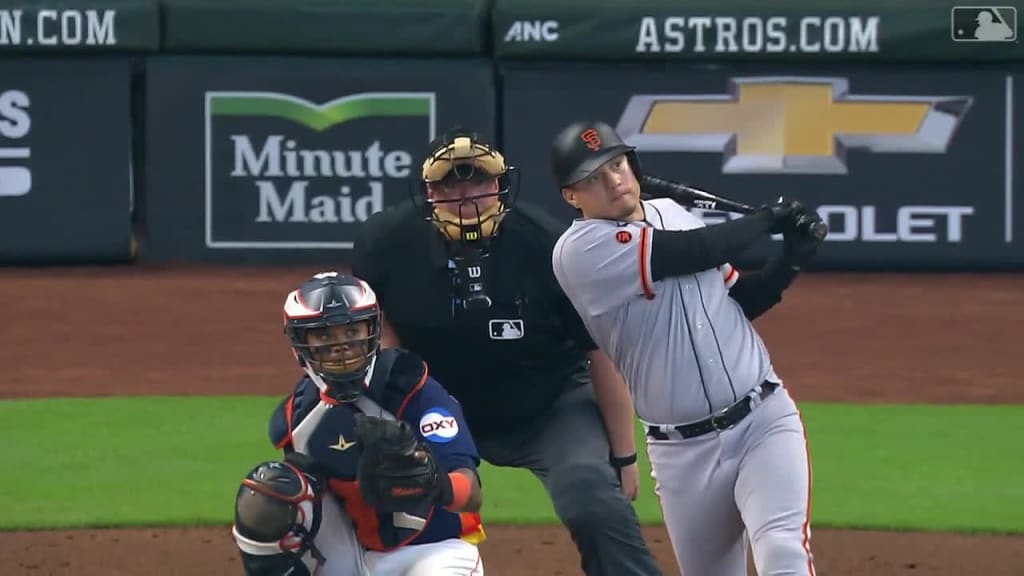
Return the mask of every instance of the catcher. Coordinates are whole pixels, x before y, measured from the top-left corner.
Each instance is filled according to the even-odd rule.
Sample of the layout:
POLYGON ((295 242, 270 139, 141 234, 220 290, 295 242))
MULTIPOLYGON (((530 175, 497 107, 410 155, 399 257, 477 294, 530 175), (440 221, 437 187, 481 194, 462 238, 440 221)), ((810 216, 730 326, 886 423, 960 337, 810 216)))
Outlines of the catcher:
POLYGON ((477 470, 480 460, 458 404, 429 374, 423 360, 403 349, 379 349, 381 319, 375 293, 361 279, 326 271, 311 278, 287 296, 284 307, 284 331, 305 374, 290 395, 279 404, 270 419, 270 441, 285 453, 284 460, 261 463, 246 475, 237 493, 233 533, 247 576, 298 576, 429 575, 482 576, 484 572, 477 545, 485 537, 480 519, 481 491, 477 470))

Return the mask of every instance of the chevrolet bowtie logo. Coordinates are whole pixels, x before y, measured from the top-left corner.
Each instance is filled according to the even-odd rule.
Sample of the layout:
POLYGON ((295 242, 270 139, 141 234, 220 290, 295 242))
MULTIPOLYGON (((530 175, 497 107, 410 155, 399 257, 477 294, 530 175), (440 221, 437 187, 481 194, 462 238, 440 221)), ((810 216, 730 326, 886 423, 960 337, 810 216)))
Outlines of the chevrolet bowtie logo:
POLYGON ((343 435, 339 435, 339 439, 337 445, 330 445, 329 448, 341 451, 346 451, 352 447, 356 445, 357 442, 353 441, 348 443, 343 435))
POLYGON ((797 77, 731 78, 729 94, 685 95, 636 95, 631 98, 618 124, 618 130, 627 143, 642 151, 713 152, 724 154, 723 173, 810 174, 846 174, 845 151, 849 148, 861 148, 877 153, 945 153, 956 129, 972 103, 972 98, 964 96, 942 96, 858 95, 849 93, 849 81, 843 78, 797 77))

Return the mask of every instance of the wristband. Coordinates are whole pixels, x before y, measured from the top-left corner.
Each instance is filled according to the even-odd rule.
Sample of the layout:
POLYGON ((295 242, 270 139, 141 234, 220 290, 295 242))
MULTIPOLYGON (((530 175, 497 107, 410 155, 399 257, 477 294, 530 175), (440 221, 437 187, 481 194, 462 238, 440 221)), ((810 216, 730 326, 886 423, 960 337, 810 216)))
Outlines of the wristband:
POLYGON ((466 475, 456 472, 451 472, 446 476, 451 487, 451 500, 447 502, 441 501, 442 506, 452 512, 463 509, 469 501, 472 491, 472 484, 470 480, 466 475))
POLYGON ((616 457, 613 455, 609 455, 609 460, 612 466, 618 470, 630 465, 635 464, 637 460, 637 456, 636 452, 624 457, 616 457))

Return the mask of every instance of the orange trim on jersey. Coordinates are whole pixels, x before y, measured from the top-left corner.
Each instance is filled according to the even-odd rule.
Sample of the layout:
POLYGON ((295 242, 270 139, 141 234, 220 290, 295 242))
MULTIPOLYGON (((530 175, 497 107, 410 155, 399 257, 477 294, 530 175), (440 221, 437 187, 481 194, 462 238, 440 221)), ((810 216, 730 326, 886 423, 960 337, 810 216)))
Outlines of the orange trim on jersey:
POLYGON ((284 447, 293 443, 293 438, 292 434, 293 426, 293 406, 295 399, 293 394, 288 400, 285 406, 286 434, 275 446, 276 449, 283 449, 284 447))
POLYGON ((737 269, 735 267, 731 267, 729 274, 725 277, 725 284, 729 284, 732 280, 738 273, 737 269))
POLYGON ((330 397, 324 390, 319 390, 319 399, 324 403, 331 406, 336 406, 340 404, 340 402, 330 397))
POLYGON ((486 540, 486 534, 484 530, 480 514, 478 513, 458 513, 461 525, 460 538, 465 541, 475 545, 481 543, 486 540))
MULTIPOLYGON (((805 509, 805 520, 801 529, 801 544, 807 558, 808 576, 816 576, 813 560, 813 556, 810 547, 810 527, 812 495, 812 469, 810 457, 809 444, 806 433, 806 428, 803 421, 802 414, 798 407, 797 412, 803 431, 805 454, 807 465, 808 491, 805 509)), ((792 399, 796 404, 796 398, 792 399)), ((789 397, 793 398, 791 392, 789 397)))
POLYGON ((649 273, 647 262, 648 250, 647 245, 648 243, 649 227, 642 227, 640 231, 639 242, 639 269, 641 285, 645 298, 649 300, 655 297, 651 286, 648 281, 649 273))
POLYGON ((428 375, 428 367, 425 361, 423 364, 423 373, 420 379, 416 385, 405 397, 400 404, 395 414, 396 418, 401 419, 404 410, 411 399, 424 385, 428 375))
POLYGON ((479 569, 480 569, 482 560, 478 550, 478 557, 476 563, 470 573, 470 575, 476 574, 479 569))

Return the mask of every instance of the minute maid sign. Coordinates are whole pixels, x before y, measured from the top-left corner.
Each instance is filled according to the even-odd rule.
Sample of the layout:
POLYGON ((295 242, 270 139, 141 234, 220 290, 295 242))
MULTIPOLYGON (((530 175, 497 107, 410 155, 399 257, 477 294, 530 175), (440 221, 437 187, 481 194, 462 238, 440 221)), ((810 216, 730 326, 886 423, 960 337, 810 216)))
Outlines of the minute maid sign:
POLYGON ((206 245, 211 248, 349 249, 359 225, 374 213, 410 194, 410 175, 418 157, 435 134, 435 94, 426 92, 381 92, 353 94, 320 104, 287 94, 271 92, 207 92, 206 97, 206 245))

